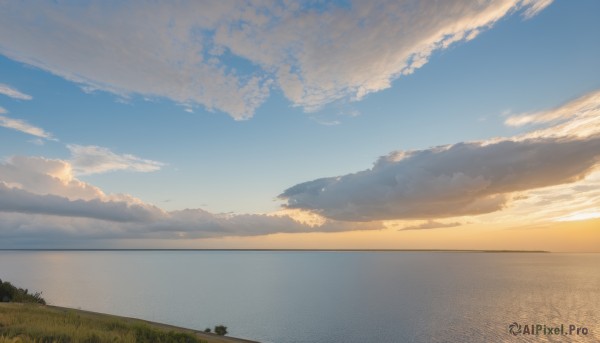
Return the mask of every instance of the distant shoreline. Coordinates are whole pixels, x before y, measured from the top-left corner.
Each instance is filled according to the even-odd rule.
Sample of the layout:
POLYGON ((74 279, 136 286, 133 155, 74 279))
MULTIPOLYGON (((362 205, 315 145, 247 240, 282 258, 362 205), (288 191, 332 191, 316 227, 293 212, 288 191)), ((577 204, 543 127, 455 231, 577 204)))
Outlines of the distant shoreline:
POLYGON ((32 248, 16 249, 0 249, 0 251, 135 251, 189 251, 212 252, 234 252, 238 251, 243 252, 250 252, 254 251, 259 252, 445 252, 468 253, 552 253, 551 251, 539 250, 491 250, 447 249, 160 249, 147 248, 133 249, 104 249, 100 248, 84 249, 72 248, 74 249, 64 249, 42 248, 36 249, 32 248))

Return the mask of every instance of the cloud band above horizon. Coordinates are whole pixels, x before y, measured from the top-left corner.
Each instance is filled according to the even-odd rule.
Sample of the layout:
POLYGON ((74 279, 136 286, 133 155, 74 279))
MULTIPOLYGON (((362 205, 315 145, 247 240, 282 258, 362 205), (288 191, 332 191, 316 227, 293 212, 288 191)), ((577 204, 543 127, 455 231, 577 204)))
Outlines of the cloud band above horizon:
POLYGON ((10 239, 13 244, 26 244, 45 238, 53 241, 62 239, 77 240, 93 238, 102 239, 172 239, 267 235, 276 233, 331 232, 382 229, 381 223, 350 223, 327 220, 309 222, 300 220, 289 213, 261 214, 225 214, 211 213, 201 209, 189 209, 174 211, 166 211, 126 194, 106 194, 99 188, 77 179, 70 161, 48 159, 39 157, 14 156, 0 165, 0 242, 10 239))

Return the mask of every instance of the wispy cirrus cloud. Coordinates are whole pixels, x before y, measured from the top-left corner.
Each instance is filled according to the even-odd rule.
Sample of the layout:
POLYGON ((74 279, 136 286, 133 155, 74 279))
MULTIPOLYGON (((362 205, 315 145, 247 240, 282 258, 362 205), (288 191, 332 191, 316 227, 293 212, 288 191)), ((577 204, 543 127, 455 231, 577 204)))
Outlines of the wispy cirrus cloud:
POLYGON ((75 174, 82 175, 101 173, 120 170, 140 172, 151 172, 160 170, 165 164, 157 161, 145 159, 129 154, 116 154, 107 148, 96 146, 84 146, 71 144, 67 146, 71 153, 70 163, 75 174))
POLYGON ((526 122, 557 122, 552 126, 515 137, 494 139, 489 141, 469 142, 414 151, 397 151, 380 158, 370 169, 347 175, 319 179, 299 184, 285 190, 279 197, 287 201, 286 207, 311 211, 333 219, 355 221, 406 219, 427 219, 484 214, 502 210, 509 204, 514 195, 540 188, 573 183, 581 180, 596 170, 600 162, 600 110, 598 93, 594 93, 568 103, 561 107, 534 115, 521 115, 513 118, 528 118, 526 122))
MULTIPOLYGON (((70 166, 76 174, 83 175, 101 173, 122 170, 140 172, 153 172, 161 169, 165 164, 160 162, 141 158, 130 154, 116 154, 109 149, 104 147, 94 146, 85 146, 73 144, 68 144, 67 147, 71 154, 70 166)), ((51 140, 57 140, 49 133, 43 129, 32 125, 22 120, 15 119, 0 115, 0 126, 18 131, 40 138, 51 140)), ((34 141, 34 144, 43 145, 43 141, 34 141)), ((0 114, 6 113, 6 110, 0 107, 0 114)))
MULTIPOLYGON (((53 135, 39 127, 34 126, 30 124, 23 120, 11 118, 6 116, 0 115, 0 126, 10 129, 22 132, 36 137, 45 139, 54 140, 53 135)), ((0 114, 7 113, 4 109, 0 107, 0 114)))
POLYGON ((228 113, 235 119, 250 118, 269 95, 271 89, 276 87, 295 105, 310 111, 339 99, 358 100, 368 94, 389 88, 393 80, 413 72, 427 63, 432 53, 445 49, 454 43, 473 39, 505 17, 519 11, 525 18, 530 18, 551 4, 551 0, 446 1, 424 2, 415 0, 366 2, 361 1, 321 4, 261 1, 243 2, 207 2, 183 1, 178 3, 141 1, 115 4, 99 1, 80 3, 35 2, 31 1, 5 2, 0 5, 0 52, 10 58, 33 65, 83 85, 87 89, 99 89, 122 95, 135 94, 164 97, 189 106, 200 105, 228 113))
POLYGON ((584 137, 596 134, 600 131, 600 90, 596 90, 554 108, 537 112, 512 115, 505 120, 505 125, 517 127, 537 125, 542 127, 526 135, 526 137, 569 136, 584 137))
POLYGON ((397 230, 400 231, 423 230, 435 229, 457 227, 463 225, 464 225, 464 223, 456 222, 444 223, 431 220, 429 220, 425 222, 420 224, 408 226, 407 226, 397 230))
POLYGON ((0 83, 0 94, 10 97, 14 99, 23 100, 32 100, 32 96, 29 95, 21 92, 14 88, 8 85, 0 83))

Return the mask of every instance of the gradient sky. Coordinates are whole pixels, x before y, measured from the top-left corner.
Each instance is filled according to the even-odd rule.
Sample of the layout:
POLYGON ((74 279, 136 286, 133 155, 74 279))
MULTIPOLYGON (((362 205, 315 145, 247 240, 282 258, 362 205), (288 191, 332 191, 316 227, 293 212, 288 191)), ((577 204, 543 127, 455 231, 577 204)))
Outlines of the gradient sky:
POLYGON ((537 249, 557 251, 600 251, 600 20, 600 2, 593 0, 428 1, 366 1, 313 2, 278 1, 84 2, 0 2, 0 248, 161 248, 352 248, 537 249))

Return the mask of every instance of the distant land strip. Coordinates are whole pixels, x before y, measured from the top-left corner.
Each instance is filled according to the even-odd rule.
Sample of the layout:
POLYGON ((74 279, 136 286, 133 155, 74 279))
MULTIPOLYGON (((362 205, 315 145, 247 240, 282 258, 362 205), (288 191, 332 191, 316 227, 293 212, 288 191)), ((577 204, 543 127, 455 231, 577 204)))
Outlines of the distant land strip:
POLYGON ((539 250, 496 250, 442 249, 176 249, 154 248, 144 248, 128 249, 124 248, 116 249, 90 248, 91 249, 69 248, 64 249, 56 248, 11 248, 13 249, 2 248, 0 251, 142 251, 177 251, 224 252, 250 252, 254 251, 259 252, 445 252, 468 253, 551 253, 551 251, 539 250))

